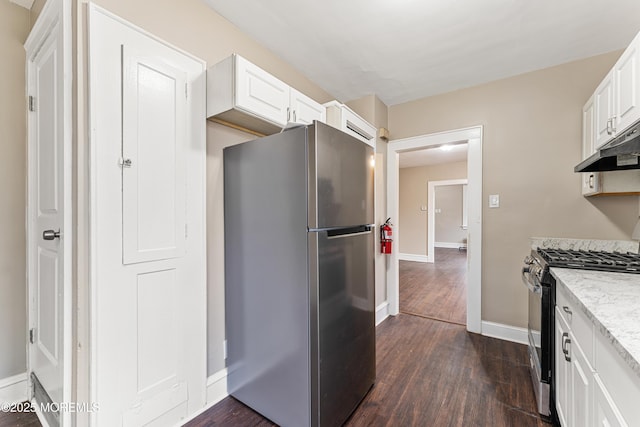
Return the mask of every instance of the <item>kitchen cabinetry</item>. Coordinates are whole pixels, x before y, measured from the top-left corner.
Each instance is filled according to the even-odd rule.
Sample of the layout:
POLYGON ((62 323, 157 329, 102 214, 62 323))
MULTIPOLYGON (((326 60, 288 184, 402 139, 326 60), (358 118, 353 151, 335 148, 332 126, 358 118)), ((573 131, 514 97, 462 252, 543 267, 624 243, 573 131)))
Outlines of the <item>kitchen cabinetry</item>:
POLYGON ((628 426, 627 420, 638 420, 640 416, 637 400, 640 395, 640 379, 619 356, 610 341, 600 332, 577 304, 573 302, 564 288, 558 284, 556 288, 555 363, 555 396, 556 410, 562 427, 628 426))
MULTIPOLYGON (((639 33, 596 89, 583 108, 582 156, 583 160, 595 153, 604 144, 610 141, 627 128, 640 119, 640 33, 639 33)), ((640 194, 640 171, 591 172, 582 174, 582 192, 583 196, 640 194)))
POLYGON ((611 70, 597 88, 594 94, 595 118, 595 147, 598 148, 637 121, 640 117, 640 32, 624 52, 611 70))
POLYGON ((290 122, 308 124, 315 120, 325 122, 326 110, 323 106, 239 55, 235 54, 209 68, 207 72, 207 118, 213 117, 264 134, 271 134, 279 131, 290 122))
POLYGON ((339 129, 361 140, 375 148, 375 144, 377 131, 375 127, 362 118, 347 106, 336 101, 332 101, 325 104, 327 115, 327 124, 339 129))

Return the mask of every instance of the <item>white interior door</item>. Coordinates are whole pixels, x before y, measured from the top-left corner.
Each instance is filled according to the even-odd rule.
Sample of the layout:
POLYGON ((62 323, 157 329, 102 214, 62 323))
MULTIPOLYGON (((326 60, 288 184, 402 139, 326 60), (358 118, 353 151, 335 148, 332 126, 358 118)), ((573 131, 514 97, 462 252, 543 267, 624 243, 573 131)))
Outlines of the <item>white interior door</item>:
MULTIPOLYGON (((70 296, 71 254, 72 243, 70 197, 70 135, 68 124, 70 120, 69 98, 70 78, 65 48, 67 32, 65 11, 71 10, 60 1, 53 0, 48 4, 25 44, 27 55, 27 91, 29 96, 28 135, 28 194, 27 198, 28 238, 29 337, 28 362, 33 395, 38 403, 60 403, 69 401, 70 371, 66 365, 69 361, 68 343, 71 337, 70 321, 67 300, 70 296)), ((50 425, 65 425, 70 415, 54 410, 42 413, 50 425)))
POLYGON ((93 426, 117 426, 174 425, 204 406, 206 379, 206 325, 204 217, 205 105, 204 64, 126 23, 92 4, 90 10, 90 62, 92 237, 92 400, 100 403, 100 410, 93 415, 93 426))

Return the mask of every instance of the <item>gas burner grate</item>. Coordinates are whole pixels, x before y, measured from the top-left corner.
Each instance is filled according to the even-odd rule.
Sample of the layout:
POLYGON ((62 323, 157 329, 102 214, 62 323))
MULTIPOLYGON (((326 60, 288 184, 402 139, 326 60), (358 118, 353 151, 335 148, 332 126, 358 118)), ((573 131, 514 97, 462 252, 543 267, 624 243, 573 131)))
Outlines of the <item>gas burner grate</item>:
POLYGON ((549 249, 538 249, 538 252, 550 267, 560 267, 604 271, 634 273, 640 273, 640 255, 632 253, 609 252, 595 251, 569 250, 549 249))

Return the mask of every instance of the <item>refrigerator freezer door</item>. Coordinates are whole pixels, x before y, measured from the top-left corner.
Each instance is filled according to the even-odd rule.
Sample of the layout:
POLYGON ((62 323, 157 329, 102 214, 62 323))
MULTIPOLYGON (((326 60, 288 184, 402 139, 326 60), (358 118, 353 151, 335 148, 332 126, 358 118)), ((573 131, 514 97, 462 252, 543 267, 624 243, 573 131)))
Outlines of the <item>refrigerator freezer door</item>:
POLYGON ((374 223, 374 151, 369 145, 332 127, 318 122, 309 127, 309 228, 316 229, 349 226, 374 223))
POLYGON ((375 377, 375 304, 374 300, 373 231, 372 227, 355 227, 349 230, 309 232, 310 243, 312 336, 312 352, 312 414, 319 415, 319 426, 340 426, 356 407, 373 384, 375 377), (313 398, 314 392, 318 394, 317 400, 313 398))

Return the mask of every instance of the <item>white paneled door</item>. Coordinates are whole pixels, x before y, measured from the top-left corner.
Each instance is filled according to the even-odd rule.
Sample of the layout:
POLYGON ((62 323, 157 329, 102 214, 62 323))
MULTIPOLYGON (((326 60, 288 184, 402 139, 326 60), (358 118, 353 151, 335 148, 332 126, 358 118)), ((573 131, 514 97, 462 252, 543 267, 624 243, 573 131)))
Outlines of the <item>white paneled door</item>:
POLYGON ((113 426, 174 425, 204 406, 206 379, 205 233, 204 226, 205 98, 204 63, 156 39, 95 6, 90 5, 90 61, 92 177, 92 336, 92 396, 101 409, 93 415, 93 426, 113 426))
MULTIPOLYGON (((69 4, 59 0, 52 0, 47 5, 25 44, 27 55, 28 133, 28 194, 27 199, 28 249, 28 292, 29 316, 28 361, 32 394, 39 404, 59 404, 69 401, 69 388, 70 372, 66 364, 70 359, 67 343, 70 338, 70 322, 67 300, 70 296, 71 252, 72 241, 70 194, 71 181, 70 170, 70 115, 70 81, 67 52, 68 30, 65 12, 70 11, 69 4)), ((64 425, 70 414, 54 409, 60 405, 52 405, 42 414, 51 426, 64 425)))

